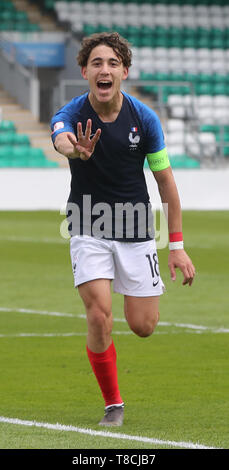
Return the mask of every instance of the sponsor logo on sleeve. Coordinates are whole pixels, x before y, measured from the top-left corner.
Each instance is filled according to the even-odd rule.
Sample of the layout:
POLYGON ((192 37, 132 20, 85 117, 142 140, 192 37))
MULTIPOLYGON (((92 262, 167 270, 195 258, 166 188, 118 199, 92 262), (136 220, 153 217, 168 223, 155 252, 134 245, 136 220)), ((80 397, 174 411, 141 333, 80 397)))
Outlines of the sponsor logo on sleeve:
POLYGON ((53 132, 55 132, 60 129, 64 128, 64 122, 58 122, 54 124, 53 132))

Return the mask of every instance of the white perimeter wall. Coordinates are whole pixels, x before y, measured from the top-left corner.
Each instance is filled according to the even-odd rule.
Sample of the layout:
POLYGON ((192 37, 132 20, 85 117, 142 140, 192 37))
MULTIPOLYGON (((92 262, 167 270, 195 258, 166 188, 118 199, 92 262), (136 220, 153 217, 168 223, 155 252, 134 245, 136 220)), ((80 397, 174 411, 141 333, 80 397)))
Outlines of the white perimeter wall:
MULTIPOLYGON (((65 206, 70 190, 70 169, 0 169, 0 210, 59 210, 65 206)), ((213 170, 198 170, 174 170, 174 174, 181 200, 183 210, 188 210, 192 209, 201 210, 229 210, 229 169, 213 170)), ((145 170, 145 174, 151 201, 154 207, 160 207, 160 200, 156 184, 150 170, 145 170)))

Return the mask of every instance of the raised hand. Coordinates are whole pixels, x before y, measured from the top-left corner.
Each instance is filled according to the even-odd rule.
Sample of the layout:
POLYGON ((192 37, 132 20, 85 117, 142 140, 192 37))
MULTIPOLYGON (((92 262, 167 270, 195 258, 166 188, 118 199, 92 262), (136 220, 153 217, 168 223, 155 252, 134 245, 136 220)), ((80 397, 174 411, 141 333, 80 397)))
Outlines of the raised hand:
POLYGON ((91 119, 88 119, 86 125, 85 134, 83 134, 82 127, 82 123, 80 122, 77 123, 77 133, 78 139, 71 134, 68 134, 67 136, 69 140, 74 147, 76 151, 76 156, 78 156, 83 160, 88 160, 94 152, 95 146, 99 139, 101 134, 101 129, 97 129, 96 133, 94 134, 92 138, 90 138, 91 134, 92 123, 91 119))

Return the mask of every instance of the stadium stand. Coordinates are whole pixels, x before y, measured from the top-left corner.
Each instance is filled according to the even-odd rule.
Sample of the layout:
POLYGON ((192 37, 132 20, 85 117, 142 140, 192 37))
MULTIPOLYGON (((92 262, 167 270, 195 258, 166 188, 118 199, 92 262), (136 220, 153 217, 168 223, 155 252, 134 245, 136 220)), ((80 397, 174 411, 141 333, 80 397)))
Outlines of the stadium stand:
POLYGON ((85 1, 42 0, 42 7, 54 15, 59 23, 70 29, 77 38, 96 32, 107 31, 117 31, 129 40, 133 47, 133 63, 130 73, 130 79, 148 81, 150 85, 145 85, 141 90, 145 96, 156 97, 166 109, 169 120, 183 121, 184 125, 174 142, 173 132, 169 131, 169 121, 166 126, 166 138, 173 165, 199 167, 201 154, 205 161, 214 159, 216 155, 227 157, 229 153, 228 139, 229 107, 229 8, 228 0, 163 0, 85 1))
POLYGON ((27 12, 17 8, 17 7, 13 1, 7 1, 3 0, 0 4, 0 31, 11 31, 30 32, 41 31, 39 24, 31 22, 27 12))
POLYGON ((3 0, 0 7, 1 29, 7 25, 17 29, 19 22, 29 29, 36 24, 38 31, 45 28, 41 25, 41 17, 48 16, 53 22, 52 28, 62 28, 70 32, 78 40, 91 33, 105 31, 117 31, 132 43, 133 59, 129 81, 143 83, 135 88, 136 94, 140 93, 142 99, 151 103, 159 102, 159 109, 163 109, 163 126, 172 166, 177 167, 194 168, 229 157, 229 33, 229 6, 227 0, 127 0, 120 1, 54 0, 13 0, 7 2, 3 0), (38 7, 40 7, 40 17, 36 16, 38 7), (36 15, 32 15, 33 8, 36 8, 36 15), (28 4, 32 6, 29 14, 28 4))
POLYGON ((52 168, 58 166, 57 162, 51 161, 47 159, 42 149, 38 148, 32 147, 28 135, 22 134, 17 133, 14 122, 6 120, 2 120, 0 123, 0 168, 11 167, 31 167, 52 168))
POLYGON ((30 2, 26 0, 1 0, 0 5, 0 32, 10 31, 26 33, 32 33, 44 31, 55 31, 59 30, 58 26, 56 22, 47 12, 47 8, 40 9, 43 2, 38 0, 39 1, 30 2))
POLYGON ((46 129, 45 132, 40 123, 40 129, 30 112, 24 110, 11 99, 4 91, 0 89, 0 101, 1 105, 0 112, 0 168, 16 167, 21 168, 55 168, 59 166, 57 162, 49 158, 42 148, 34 146, 41 140, 43 135, 50 140, 49 134, 46 129), (19 131, 23 129, 27 129, 28 134, 19 131), (5 119, 7 115, 10 119, 5 119))

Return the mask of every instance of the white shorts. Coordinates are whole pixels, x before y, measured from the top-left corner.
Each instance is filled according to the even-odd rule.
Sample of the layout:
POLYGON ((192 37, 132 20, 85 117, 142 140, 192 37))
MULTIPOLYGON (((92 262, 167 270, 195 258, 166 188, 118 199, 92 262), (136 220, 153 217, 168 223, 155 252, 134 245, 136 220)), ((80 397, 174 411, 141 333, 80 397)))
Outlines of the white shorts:
POLYGON ((89 236, 73 236, 70 241, 70 250, 75 288, 83 283, 100 278, 113 280, 113 291, 125 295, 144 297, 147 296, 157 296, 163 294, 164 290, 164 285, 160 276, 155 240, 140 242, 121 242, 110 240, 97 239, 89 236))

